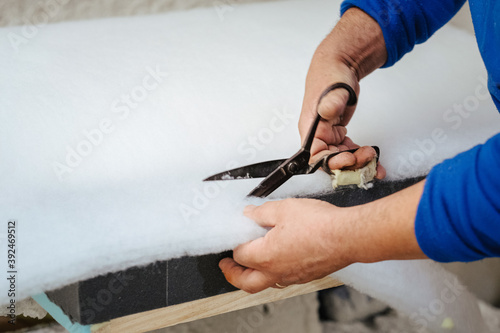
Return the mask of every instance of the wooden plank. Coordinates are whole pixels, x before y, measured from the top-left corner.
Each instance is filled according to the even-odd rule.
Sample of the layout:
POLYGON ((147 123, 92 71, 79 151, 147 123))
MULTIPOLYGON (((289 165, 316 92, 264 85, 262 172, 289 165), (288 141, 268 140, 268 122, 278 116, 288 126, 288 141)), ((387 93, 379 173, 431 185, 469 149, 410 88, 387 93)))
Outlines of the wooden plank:
POLYGON ((241 290, 194 301, 135 314, 115 319, 108 322, 92 326, 91 330, 95 333, 134 332, 147 332, 153 330, 201 319, 262 304, 272 302, 337 286, 342 285, 342 283, 330 277, 326 277, 303 285, 296 285, 290 286, 284 289, 278 289, 270 288, 259 293, 255 294, 249 294, 241 290))

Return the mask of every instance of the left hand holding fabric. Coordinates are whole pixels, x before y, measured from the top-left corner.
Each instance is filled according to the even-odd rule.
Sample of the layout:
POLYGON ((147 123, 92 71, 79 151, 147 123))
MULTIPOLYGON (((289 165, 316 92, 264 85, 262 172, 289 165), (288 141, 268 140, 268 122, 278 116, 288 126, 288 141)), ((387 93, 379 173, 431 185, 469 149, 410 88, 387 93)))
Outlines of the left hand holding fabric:
POLYGON ((271 287, 275 287, 306 283, 325 276, 352 263, 348 244, 350 240, 340 236, 348 234, 345 230, 338 230, 349 228, 349 224, 340 223, 343 209, 322 201, 310 199, 285 199, 287 200, 267 202, 260 206, 247 206, 243 214, 254 220, 260 225, 272 229, 263 237, 238 246, 234 251, 233 258, 224 258, 219 265, 227 280, 236 287, 251 293, 255 293, 271 287))
POLYGON ((369 263, 385 260, 420 259, 427 258, 418 245, 414 229, 414 222, 419 201, 426 181, 421 182, 386 197, 363 205, 341 208, 322 201, 311 199, 289 199, 267 202, 260 206, 247 206, 243 213, 263 227, 271 229, 265 236, 241 245, 234 249, 233 258, 226 258, 220 261, 219 266, 228 281, 236 287, 251 293, 255 293, 271 287, 278 288, 294 284, 303 284, 326 276, 355 262, 369 263))

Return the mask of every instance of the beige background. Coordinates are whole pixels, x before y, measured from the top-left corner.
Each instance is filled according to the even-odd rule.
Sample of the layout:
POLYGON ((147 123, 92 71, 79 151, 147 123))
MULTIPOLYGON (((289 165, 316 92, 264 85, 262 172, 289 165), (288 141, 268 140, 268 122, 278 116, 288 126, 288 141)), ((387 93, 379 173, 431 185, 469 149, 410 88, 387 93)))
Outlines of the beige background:
MULTIPOLYGON (((45 11, 49 12, 48 8, 54 8, 55 15, 50 17, 50 22, 56 22, 72 20, 78 20, 118 16, 142 15, 169 11, 187 9, 204 6, 222 10, 227 10, 231 7, 241 3, 275 1, 277 0, 132 0, 128 1, 118 0, 44 0, 40 1, 30 0, 0 0, 0 26, 17 25, 22 25, 39 17, 40 13, 45 11)), ((452 21, 453 24, 471 32, 473 31, 468 4, 466 4, 459 13, 452 21)))
POLYGON ((49 12, 53 8, 58 12, 49 19, 51 23, 63 21, 93 19, 98 18, 118 16, 144 15, 158 13, 173 10, 180 10, 189 9, 197 7, 212 7, 215 9, 228 10, 238 4, 244 3, 274 1, 272 0, 130 0, 126 1, 122 0, 44 0, 40 1, 30 0, 0 0, 0 26, 19 25, 24 25, 28 21, 32 21, 37 18, 41 12, 49 12))

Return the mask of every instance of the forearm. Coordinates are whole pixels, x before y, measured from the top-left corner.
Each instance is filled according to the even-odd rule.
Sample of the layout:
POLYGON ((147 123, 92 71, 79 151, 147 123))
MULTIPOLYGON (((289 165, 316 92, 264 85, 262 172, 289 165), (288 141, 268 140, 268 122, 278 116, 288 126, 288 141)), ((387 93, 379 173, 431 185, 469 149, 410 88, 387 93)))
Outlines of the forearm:
POLYGON ((311 67, 316 63, 327 62, 335 63, 339 62, 348 66, 350 70, 354 72, 358 81, 370 73, 384 64, 387 58, 386 48, 382 31, 377 22, 364 12, 357 8, 351 8, 344 14, 335 27, 319 46, 314 55, 311 67))
POLYGON ((356 8, 352 8, 346 12, 331 32, 316 49, 307 74, 304 97, 299 125, 299 131, 303 140, 315 118, 318 111, 323 119, 318 128, 316 134, 317 139, 312 148, 312 157, 319 156, 327 152, 330 146, 344 145, 343 150, 352 149, 343 142, 345 138, 345 127, 349 122, 354 112, 355 106, 346 106, 348 95, 346 90, 338 89, 329 93, 322 101, 322 105, 318 106, 318 98, 326 88, 335 82, 342 82, 350 85, 359 97, 359 80, 385 63, 386 55, 384 40, 381 30, 376 21, 362 11, 356 8))
POLYGON ((352 262, 362 262, 367 263, 385 260, 416 259, 427 258, 419 247, 415 233, 414 224, 418 206, 423 190, 425 181, 421 181, 413 186, 386 197, 364 205, 346 208, 350 221, 348 225, 351 242, 349 250, 352 256, 352 262))

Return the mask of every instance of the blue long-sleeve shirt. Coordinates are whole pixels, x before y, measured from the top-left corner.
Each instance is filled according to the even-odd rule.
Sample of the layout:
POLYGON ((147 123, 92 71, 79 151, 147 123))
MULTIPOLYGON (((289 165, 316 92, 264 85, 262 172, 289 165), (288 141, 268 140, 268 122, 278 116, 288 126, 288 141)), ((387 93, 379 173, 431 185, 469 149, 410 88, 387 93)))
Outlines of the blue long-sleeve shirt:
MULTIPOLYGON (((444 262, 453 261, 472 261, 487 257, 500 256, 500 132, 486 142, 443 162, 432 169, 427 178, 423 194, 420 201, 415 222, 415 231, 419 245, 426 255, 435 260, 444 262)), ((392 66, 417 44, 425 41, 437 30, 452 18, 466 0, 344 0, 341 7, 341 13, 354 6, 360 8, 376 20, 382 29, 387 49, 388 57, 384 67, 392 66)), ((481 55, 488 71, 488 87, 496 106, 500 111, 500 0, 469 0, 470 7, 476 36, 481 55)))

